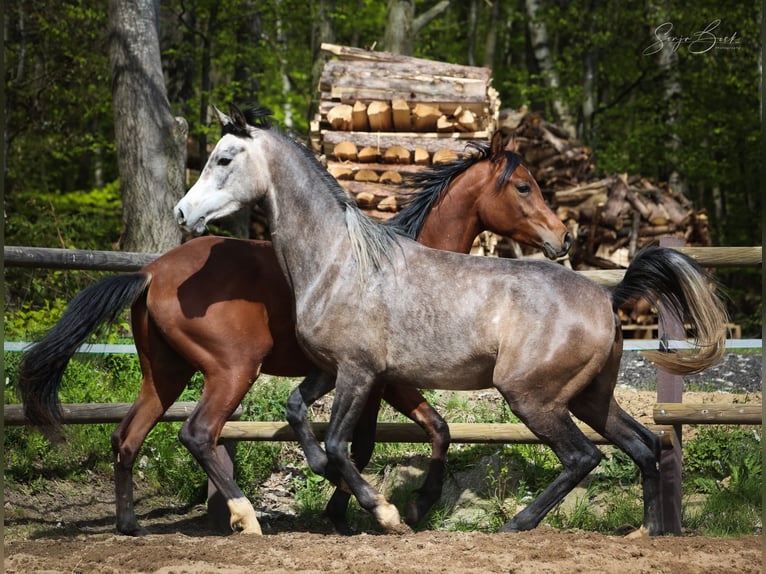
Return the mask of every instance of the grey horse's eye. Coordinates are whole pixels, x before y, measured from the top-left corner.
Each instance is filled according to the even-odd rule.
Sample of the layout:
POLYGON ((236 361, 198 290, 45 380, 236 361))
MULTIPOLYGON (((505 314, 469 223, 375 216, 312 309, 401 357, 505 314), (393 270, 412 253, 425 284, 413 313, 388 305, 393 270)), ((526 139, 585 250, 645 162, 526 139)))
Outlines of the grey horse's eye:
POLYGON ((217 163, 218 165, 222 166, 226 166, 230 164, 232 160, 231 158, 220 158, 217 163))

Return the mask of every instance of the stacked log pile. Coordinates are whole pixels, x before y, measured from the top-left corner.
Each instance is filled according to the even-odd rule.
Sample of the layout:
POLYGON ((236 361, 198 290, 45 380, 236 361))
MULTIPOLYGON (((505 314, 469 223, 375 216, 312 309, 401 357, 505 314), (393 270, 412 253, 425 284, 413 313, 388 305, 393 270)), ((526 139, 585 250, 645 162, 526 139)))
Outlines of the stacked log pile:
POLYGON ((496 126, 499 103, 496 91, 491 87, 491 69, 464 66, 328 44, 323 44, 322 51, 336 56, 324 66, 319 85, 320 97, 319 109, 311 128, 312 148, 326 163, 328 169, 344 188, 355 196, 360 207, 373 217, 383 220, 397 210, 397 197, 410 190, 401 186, 407 175, 428 165, 452 161, 465 152, 467 142, 473 140, 489 140, 496 126))
MULTIPOLYGON (((660 236, 682 237, 687 245, 710 246, 711 242, 706 213, 697 210, 684 196, 669 189, 664 183, 657 184, 641 176, 622 174, 598 175, 591 150, 574 140, 562 129, 545 121, 538 113, 504 112, 499 119, 499 128, 515 135, 518 149, 549 202, 569 228, 576 240, 569 260, 575 269, 625 268, 636 251, 649 244, 656 242, 660 236)), ((515 246, 504 246, 508 242, 502 241, 497 245, 501 255, 519 251, 515 246)))

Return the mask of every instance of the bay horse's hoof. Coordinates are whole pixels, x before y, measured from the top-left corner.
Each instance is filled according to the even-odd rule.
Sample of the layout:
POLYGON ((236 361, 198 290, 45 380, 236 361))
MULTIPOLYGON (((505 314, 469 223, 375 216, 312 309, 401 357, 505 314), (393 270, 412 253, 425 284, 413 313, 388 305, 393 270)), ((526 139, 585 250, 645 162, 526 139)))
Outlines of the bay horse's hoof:
POLYGON ((249 534, 262 535, 262 531, 252 506, 247 498, 240 498, 226 501, 230 512, 230 525, 233 530, 238 530, 244 534, 249 534))
POLYGON ((642 526, 640 528, 631 532, 624 536, 624 538, 629 539, 638 539, 647 538, 651 535, 648 529, 642 526))

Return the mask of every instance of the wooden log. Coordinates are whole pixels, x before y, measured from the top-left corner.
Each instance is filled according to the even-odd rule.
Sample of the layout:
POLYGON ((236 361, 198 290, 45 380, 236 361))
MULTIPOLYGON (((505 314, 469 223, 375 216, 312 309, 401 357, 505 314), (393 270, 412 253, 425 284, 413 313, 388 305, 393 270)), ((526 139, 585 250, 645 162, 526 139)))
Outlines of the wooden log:
POLYGON ((626 198, 629 189, 625 180, 624 176, 619 176, 610 191, 607 201, 601 216, 602 224, 618 231, 622 226, 622 220, 621 216, 630 206, 626 198))
POLYGON ((327 169, 332 176, 337 180, 344 180, 353 179, 354 174, 354 170, 347 165, 339 164, 335 164, 333 165, 328 165, 327 169))
POLYGON ((456 125, 457 129, 462 132, 471 132, 479 130, 476 114, 467 109, 461 110, 459 114, 455 113, 456 125))
POLYGON ((354 181, 363 182, 378 182, 379 178, 378 174, 374 170, 366 169, 360 169, 355 173, 353 177, 354 181))
POLYGON ((396 196, 390 196, 380 201, 376 206, 378 210, 386 212, 394 212, 398 211, 398 204, 396 196))
MULTIPOLYGON (((540 440, 522 423, 450 423, 449 427, 452 443, 473 444, 540 444, 540 440)), ((221 441, 237 440, 242 441, 293 441, 298 440, 293 430, 287 423, 277 422, 226 422, 219 437, 221 441)), ((375 438, 376 442, 398 442, 429 443, 430 439, 421 427, 413 423, 381 423, 377 424, 375 438)), ((663 448, 672 445, 672 426, 655 425, 648 427, 660 437, 663 448)), ((610 444, 603 437, 585 425, 577 425, 589 439, 597 444, 610 444)), ((311 426, 318 440, 323 441, 330 423, 322 422, 314 422, 311 426)))
MULTIPOLYGON (((375 198, 374 205, 386 197, 393 195, 398 195, 402 192, 401 187, 397 186, 382 185, 378 182, 374 183, 351 181, 338 181, 339 185, 350 194, 356 197, 359 204, 359 195, 363 193, 369 194, 375 198)), ((361 202, 359 207, 362 207, 361 202)))
MULTIPOLYGON (((122 421, 131 407, 133 403, 69 403, 61 405, 62 424, 85 424, 118 423, 122 421)), ((170 406, 160 420, 164 422, 172 422, 185 421, 197 406, 197 402, 176 402, 170 406)), ((29 422, 24 415, 22 404, 9 404, 4 406, 3 420, 5 425, 14 426, 28 425, 29 422)), ((241 416, 243 410, 239 406, 232 416, 230 420, 238 420, 241 416)))
POLYGON ((447 163, 454 161, 458 159, 458 155, 453 150, 449 149, 443 149, 439 150, 433 154, 433 158, 432 160, 435 165, 447 163))
POLYGON ((380 172, 391 171, 395 171, 403 174, 407 174, 419 172, 425 169, 421 166, 417 166, 411 163, 409 164, 391 164, 380 162, 363 163, 361 162, 356 163, 350 162, 339 162, 335 160, 329 160, 327 163, 328 169, 333 166, 338 166, 349 167, 353 169, 371 169, 380 172))
POLYGON ((556 191, 554 196, 556 204, 561 205, 573 205, 578 204, 594 195, 598 195, 604 203, 607 198, 607 193, 609 188, 613 183, 613 178, 606 178, 601 180, 581 185, 569 190, 556 191))
POLYGON ((387 101, 372 101, 367 107, 367 114, 370 130, 372 132, 388 132, 392 131, 393 125, 393 120, 391 107, 387 101))
POLYGON ((340 161, 357 161, 358 157, 358 149, 356 144, 348 140, 344 140, 334 145, 332 154, 340 161))
POLYGON ((456 131, 456 124, 455 120, 443 114, 438 118, 436 128, 437 132, 452 132, 456 131))
POLYGON ((400 145, 395 145, 387 148, 383 155, 383 160, 385 163, 398 164, 407 164, 411 163, 410 158, 410 150, 400 145))
POLYGON ((367 115, 367 105, 361 101, 357 100, 353 105, 352 110, 352 123, 354 131, 369 131, 369 123, 367 115))
POLYGON ((412 113, 412 120, 413 130, 419 132, 421 131, 426 132, 435 131, 438 119, 441 117, 442 113, 438 107, 423 103, 417 103, 414 107, 412 113))
POLYGON ((351 131, 353 127, 353 122, 352 118, 353 110, 352 106, 345 104, 340 104, 333 107, 327 114, 327 119, 333 129, 343 131, 351 131))
POLYGON ((365 146, 359 151, 358 156, 358 161, 362 163, 372 163, 380 161, 380 149, 372 146, 365 146))
POLYGON ((402 99, 412 102, 450 104, 454 106, 472 104, 471 109, 481 114, 486 105, 491 72, 487 69, 464 66, 445 65, 432 61, 414 62, 393 62, 383 65, 371 62, 334 60, 326 63, 319 81, 320 96, 323 100, 348 103, 358 100, 367 101, 402 99), (438 69, 459 68, 463 70, 457 74, 440 74, 438 69))
POLYGON ((408 106, 407 101, 401 98, 394 98, 391 103, 393 125, 394 131, 409 132, 412 130, 411 114, 409 104, 408 106))
POLYGON ((397 171, 387 170, 381 174, 378 181, 382 184, 401 185, 403 181, 402 175, 397 171))
POLYGON ((427 150, 426 150, 421 147, 416 147, 413 153, 414 161, 415 165, 428 165, 430 161, 430 155, 427 150))
POLYGON ((459 154, 464 154, 467 140, 489 140, 491 136, 490 132, 458 133, 401 133, 397 132, 385 133, 359 132, 335 132, 331 130, 322 130, 321 134, 324 146, 323 152, 329 155, 333 155, 333 149, 336 144, 344 140, 353 141, 358 147, 373 146, 386 149, 394 145, 400 145, 409 149, 420 147, 432 154, 441 149, 448 148, 459 154))
POLYGON ((762 404, 715 403, 707 404, 685 403, 658 403, 654 406, 653 413, 655 422, 662 424, 717 424, 762 425, 762 404))
POLYGON ((379 201, 372 192, 363 191, 356 194, 355 197, 358 205, 363 208, 368 208, 376 206, 379 201))

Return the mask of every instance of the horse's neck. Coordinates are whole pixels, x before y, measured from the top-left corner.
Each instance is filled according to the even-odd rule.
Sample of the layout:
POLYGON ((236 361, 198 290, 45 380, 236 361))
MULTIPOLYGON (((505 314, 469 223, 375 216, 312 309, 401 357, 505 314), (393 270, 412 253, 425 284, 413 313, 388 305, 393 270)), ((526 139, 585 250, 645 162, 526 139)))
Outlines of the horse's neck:
POLYGON ((466 178, 458 178, 450 187, 445 195, 430 210, 417 239, 419 243, 438 249, 462 253, 469 253, 475 238, 482 230, 476 206, 478 186, 474 185, 469 185, 466 178))
POLYGON ((267 197, 267 209, 273 245, 281 266, 297 298, 321 277, 334 268, 336 272, 340 264, 349 259, 351 248, 346 227, 344 209, 330 192, 324 189, 327 184, 307 159, 295 155, 295 150, 286 150, 272 166, 272 190, 267 197))

